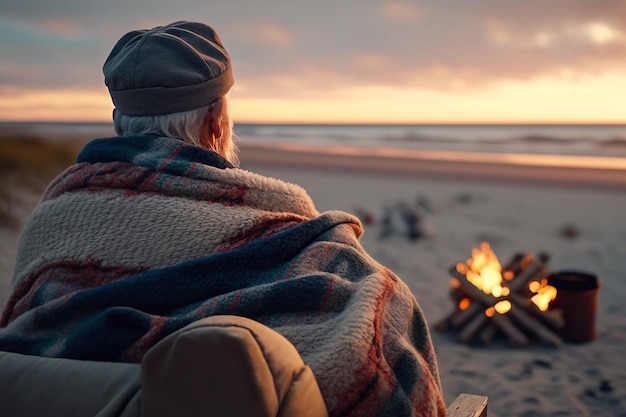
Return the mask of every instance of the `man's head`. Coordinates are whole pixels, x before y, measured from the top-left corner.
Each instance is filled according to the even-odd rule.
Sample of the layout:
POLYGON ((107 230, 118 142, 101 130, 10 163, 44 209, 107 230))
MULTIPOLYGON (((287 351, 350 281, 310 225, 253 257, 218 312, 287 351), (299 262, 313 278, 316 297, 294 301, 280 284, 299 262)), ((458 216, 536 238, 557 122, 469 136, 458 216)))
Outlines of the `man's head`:
POLYGON ((225 95, 234 83, 230 58, 219 37, 213 29, 201 23, 181 21, 147 30, 130 31, 119 40, 108 57, 103 68, 105 80, 115 107, 114 121, 117 134, 159 134, 175 137, 190 143, 213 150, 235 163, 237 150, 232 142, 232 123, 228 115, 225 95))

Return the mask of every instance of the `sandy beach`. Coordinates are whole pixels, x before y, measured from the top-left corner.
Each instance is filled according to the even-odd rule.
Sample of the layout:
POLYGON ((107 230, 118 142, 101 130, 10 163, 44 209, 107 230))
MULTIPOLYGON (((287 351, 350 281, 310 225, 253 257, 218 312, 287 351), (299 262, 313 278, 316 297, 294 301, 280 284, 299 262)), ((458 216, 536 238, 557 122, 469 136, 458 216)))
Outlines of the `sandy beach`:
MULTIPOLYGON (((599 164, 583 168, 570 166, 565 160, 554 162, 510 161, 494 158, 470 160, 454 153, 411 155, 357 155, 354 149, 336 149, 331 153, 303 149, 244 146, 241 152, 242 168, 299 184, 308 191, 320 211, 339 209, 355 213, 367 220, 362 244, 376 260, 395 271, 413 291, 431 326, 446 402, 450 402, 462 392, 489 396, 489 416, 626 416, 626 361, 623 354, 626 338, 626 226, 624 214, 626 207, 626 167, 599 164), (519 252, 536 254, 542 251, 551 255, 547 267, 551 270, 579 270, 595 274, 601 281, 597 302, 596 340, 580 344, 565 343, 556 348, 534 343, 527 347, 513 347, 499 340, 485 346, 459 343, 456 331, 438 332, 433 327, 453 309, 454 304, 449 295, 450 281, 449 268, 457 262, 466 260, 481 242, 488 242, 500 260, 504 261, 519 252), (386 210, 402 203, 412 204, 420 202, 421 237, 410 240, 401 221, 394 219, 384 238, 381 220, 386 210)), ((4 304, 8 295, 19 230, 3 226, 0 230, 0 303, 4 304)), ((20 218, 25 219, 33 205, 28 204, 20 209, 20 218)))

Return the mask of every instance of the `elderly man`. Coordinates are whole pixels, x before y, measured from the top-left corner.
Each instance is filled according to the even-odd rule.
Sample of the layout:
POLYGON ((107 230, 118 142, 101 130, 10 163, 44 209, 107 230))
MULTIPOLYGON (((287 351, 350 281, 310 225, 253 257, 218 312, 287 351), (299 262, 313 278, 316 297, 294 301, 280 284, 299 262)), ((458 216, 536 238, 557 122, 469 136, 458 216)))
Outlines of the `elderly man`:
POLYGON ((165 26, 130 32, 119 40, 104 64, 105 82, 113 99, 116 137, 92 140, 80 153, 76 162, 50 184, 21 235, 12 293, 0 322, 0 350, 52 357, 138 362, 150 347, 173 332, 205 316, 239 315, 261 322, 287 338, 313 370, 331 416, 388 416, 441 415, 445 413, 435 356, 426 322, 413 294, 395 274, 372 259, 358 242, 363 230, 357 218, 337 210, 320 214, 301 187, 239 169, 225 95, 234 83, 230 59, 216 32, 202 23, 178 22, 165 26))

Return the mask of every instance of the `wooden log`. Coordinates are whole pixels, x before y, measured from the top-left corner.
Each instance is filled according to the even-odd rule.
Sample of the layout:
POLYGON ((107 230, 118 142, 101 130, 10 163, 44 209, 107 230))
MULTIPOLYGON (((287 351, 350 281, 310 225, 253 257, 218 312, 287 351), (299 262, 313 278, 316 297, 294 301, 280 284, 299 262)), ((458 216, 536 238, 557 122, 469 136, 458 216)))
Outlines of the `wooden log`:
POLYGON ((461 327, 473 317, 481 313, 485 308, 482 304, 476 301, 473 301, 465 310, 461 310, 452 320, 453 327, 461 327))
POLYGON ((517 265, 516 274, 520 273, 522 271, 534 260, 534 256, 532 254, 526 253, 520 263, 517 265))
POLYGON ((457 308, 450 313, 441 320, 434 325, 435 329, 440 332, 444 332, 452 328, 452 318, 461 311, 457 308))
POLYGON ((434 325, 435 329, 441 332, 443 332, 453 328, 457 328, 463 325, 475 315, 479 313, 482 309, 479 303, 473 302, 465 309, 461 309, 457 303, 456 308, 452 311, 446 316, 434 325))
POLYGON ((512 272, 514 276, 518 275, 522 271, 535 260, 533 254, 516 253, 510 261, 505 264, 502 268, 502 272, 508 271, 512 272))
POLYGON ((513 306, 507 314, 510 314, 515 320, 517 322, 525 328, 531 333, 535 334, 540 340, 547 344, 558 348, 562 343, 561 338, 541 323, 530 316, 523 310, 514 306, 513 306))
POLYGON ((543 322, 548 324, 552 329, 558 329, 564 326, 564 322, 562 315, 550 313, 550 312, 540 310, 531 300, 520 295, 515 293, 512 293, 507 296, 511 301, 513 305, 516 305, 521 308, 528 310, 532 315, 536 317, 543 322))
POLYGON ((529 343, 529 339, 524 333, 517 329, 508 316, 497 313, 490 317, 490 321, 501 330, 505 333, 510 343, 515 346, 527 346, 529 343))
POLYGON ((497 327, 492 323, 490 322, 480 331, 479 338, 482 344, 486 345, 490 344, 494 337, 497 332, 497 327))
POLYGON ((522 253, 515 253, 511 259, 504 264, 502 265, 502 269, 503 279, 506 272, 511 272, 514 276, 517 272, 517 270, 520 264, 526 255, 522 253))
POLYGON ((454 303, 458 305, 461 301, 462 299, 466 297, 465 293, 464 293, 459 289, 451 286, 449 294, 454 303))
POLYGON ((543 271, 544 267, 550 257, 546 253, 541 253, 537 258, 533 260, 530 264, 517 274, 515 276, 513 280, 509 282, 509 287, 512 292, 518 292, 524 288, 531 280, 543 271))
MULTIPOLYGON (((526 346, 529 342, 528 338, 524 333, 520 331, 512 324, 510 319, 506 316, 501 314, 495 314, 490 318, 492 322, 506 334, 512 344, 519 346, 526 346)), ((468 281, 464 274, 459 273, 455 268, 451 268, 450 271, 453 276, 459 280, 460 288, 468 294, 473 299, 487 306, 491 306, 503 298, 496 298, 483 292, 468 281)))
POLYGON ((476 315, 463 329, 459 334, 459 338, 462 342, 467 343, 472 340, 487 321, 488 317, 483 313, 476 315))
POLYGON ((449 271, 454 278, 456 278, 459 290, 466 294, 468 297, 474 301, 479 301, 486 307, 492 306, 504 297, 497 298, 490 294, 486 294, 467 279, 466 275, 456 270, 453 266, 449 271))

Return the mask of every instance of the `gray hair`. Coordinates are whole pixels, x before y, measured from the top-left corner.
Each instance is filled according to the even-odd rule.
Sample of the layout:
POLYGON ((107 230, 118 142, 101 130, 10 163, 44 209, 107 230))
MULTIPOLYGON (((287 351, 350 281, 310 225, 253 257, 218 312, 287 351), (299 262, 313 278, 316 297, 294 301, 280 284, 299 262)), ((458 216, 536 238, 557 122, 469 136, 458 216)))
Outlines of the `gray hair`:
POLYGON ((239 165, 238 148, 234 142, 232 123, 228 114, 226 97, 222 97, 207 106, 188 111, 155 116, 128 116, 115 111, 114 124, 115 133, 120 136, 134 134, 155 135, 176 138, 192 145, 200 147, 207 147, 201 140, 201 129, 208 112, 214 112, 213 117, 217 119, 221 133, 209 149, 224 157, 235 166, 239 165))
POLYGON ((197 146, 201 146, 200 135, 200 131, 207 113, 211 105, 188 111, 154 116, 129 116, 116 112, 114 118, 114 125, 115 133, 120 136, 133 134, 156 135, 170 137, 179 139, 187 143, 197 146))

